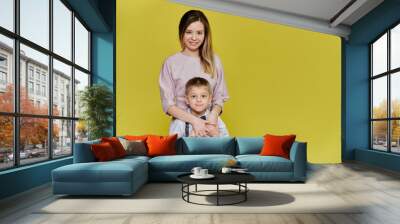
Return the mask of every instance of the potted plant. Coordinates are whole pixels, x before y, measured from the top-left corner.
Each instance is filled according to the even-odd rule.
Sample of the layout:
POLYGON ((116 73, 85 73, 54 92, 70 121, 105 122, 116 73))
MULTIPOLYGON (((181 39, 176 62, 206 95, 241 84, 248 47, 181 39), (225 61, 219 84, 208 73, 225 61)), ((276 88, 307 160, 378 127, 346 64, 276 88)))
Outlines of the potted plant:
POLYGON ((107 130, 112 126, 112 120, 111 120, 113 112, 112 110, 113 106, 113 100, 112 93, 109 88, 104 85, 100 84, 95 84, 87 87, 80 93, 80 101, 79 106, 83 109, 82 116, 84 123, 87 127, 88 131, 88 136, 89 140, 97 139, 102 137, 106 137, 111 136, 107 130))

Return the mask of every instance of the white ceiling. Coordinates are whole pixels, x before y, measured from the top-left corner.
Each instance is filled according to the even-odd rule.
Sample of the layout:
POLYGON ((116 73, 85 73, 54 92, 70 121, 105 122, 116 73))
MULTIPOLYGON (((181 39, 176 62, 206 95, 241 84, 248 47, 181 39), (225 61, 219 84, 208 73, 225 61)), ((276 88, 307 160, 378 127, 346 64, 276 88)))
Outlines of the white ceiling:
POLYGON ((384 0, 170 0, 170 1, 183 4, 222 12, 242 16, 301 28, 324 33, 332 34, 347 38, 351 31, 351 25, 357 21, 378 5, 384 0), (341 10, 346 7, 347 6, 346 10, 341 10))
POLYGON ((257 7, 269 9, 273 9, 279 11, 290 13, 303 16, 306 16, 319 19, 329 20, 338 12, 350 2, 350 0, 226 0, 224 1, 235 3, 245 4, 257 7))

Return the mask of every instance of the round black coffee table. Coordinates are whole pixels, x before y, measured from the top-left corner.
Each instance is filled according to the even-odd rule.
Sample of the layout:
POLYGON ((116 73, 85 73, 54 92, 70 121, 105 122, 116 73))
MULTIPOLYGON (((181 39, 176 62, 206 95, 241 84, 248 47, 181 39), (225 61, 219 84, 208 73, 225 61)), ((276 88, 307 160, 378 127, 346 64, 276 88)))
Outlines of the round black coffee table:
POLYGON ((211 179, 194 179, 190 177, 191 173, 186 174, 178 175, 177 180, 183 184, 181 189, 182 193, 182 199, 187 202, 190 203, 202 205, 217 205, 217 206, 238 204, 247 200, 247 193, 249 190, 246 184, 255 180, 255 177, 253 175, 246 173, 226 173, 228 174, 217 173, 213 174, 215 177, 211 179), (216 197, 216 204, 207 204, 197 203, 189 200, 191 195, 197 196, 212 197, 216 197), (229 203, 220 203, 221 197, 228 197, 231 196, 241 196, 239 200, 229 203), (196 185, 216 185, 216 190, 198 190, 196 185), (234 185, 238 186, 238 190, 226 190, 220 189, 220 185, 234 185), (195 191, 190 191, 190 186, 195 185, 195 191), (204 193, 215 192, 215 194, 206 194, 204 193))

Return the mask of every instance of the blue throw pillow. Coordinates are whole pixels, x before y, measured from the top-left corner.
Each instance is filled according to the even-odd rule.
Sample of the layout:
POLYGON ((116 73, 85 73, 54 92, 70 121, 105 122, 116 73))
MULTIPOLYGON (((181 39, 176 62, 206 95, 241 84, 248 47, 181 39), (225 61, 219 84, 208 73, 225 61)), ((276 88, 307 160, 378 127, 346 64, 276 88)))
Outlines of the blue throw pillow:
POLYGON ((182 137, 180 141, 177 151, 178 154, 187 154, 191 155, 202 154, 219 154, 234 155, 235 151, 235 145, 234 138, 228 137, 182 137))
POLYGON ((73 161, 74 163, 78 163, 95 162, 96 160, 94 155, 92 151, 91 150, 91 145, 94 144, 99 144, 100 142, 100 140, 92 140, 94 141, 89 141, 77 143, 75 143, 74 151, 73 156, 73 161))
POLYGON ((249 137, 247 138, 236 138, 237 144, 236 154, 238 155, 249 154, 259 154, 263 146, 264 142, 264 141, 263 137, 249 137))

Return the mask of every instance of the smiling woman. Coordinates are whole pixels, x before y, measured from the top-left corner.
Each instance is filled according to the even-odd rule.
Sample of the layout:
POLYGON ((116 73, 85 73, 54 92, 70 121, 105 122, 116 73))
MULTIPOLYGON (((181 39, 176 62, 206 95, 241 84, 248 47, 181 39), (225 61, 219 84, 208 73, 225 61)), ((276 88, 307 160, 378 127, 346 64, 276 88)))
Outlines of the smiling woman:
POLYGON ((221 113, 224 102, 229 98, 227 93, 222 65, 219 58, 213 52, 210 26, 206 17, 201 11, 195 10, 190 10, 183 15, 180 21, 179 28, 179 37, 182 51, 171 56, 166 59, 162 68, 159 80, 160 89, 162 104, 164 112, 170 115, 175 119, 179 119, 192 125, 195 136, 210 136, 218 135, 218 130, 217 126, 219 114, 221 113), (206 121, 186 111, 188 107, 185 101, 185 88, 186 82, 195 77, 200 77, 205 79, 210 83, 213 94, 211 101, 211 111, 206 121))

